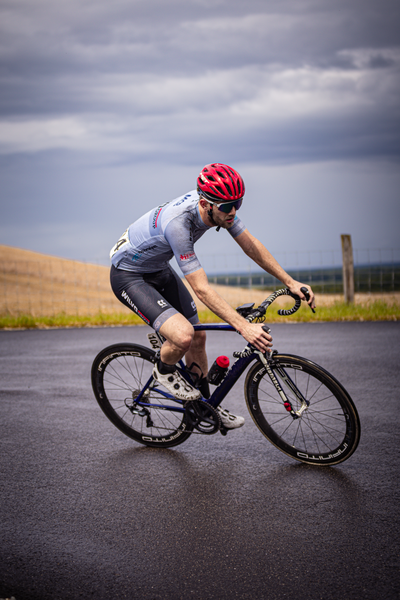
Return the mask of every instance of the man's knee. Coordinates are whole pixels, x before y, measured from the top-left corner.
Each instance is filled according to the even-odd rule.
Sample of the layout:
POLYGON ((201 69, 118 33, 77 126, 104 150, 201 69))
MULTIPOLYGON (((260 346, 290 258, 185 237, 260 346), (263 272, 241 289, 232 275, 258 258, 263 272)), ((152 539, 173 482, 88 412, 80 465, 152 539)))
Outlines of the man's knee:
POLYGON ((194 330, 190 323, 187 324, 191 327, 186 328, 188 329, 183 330, 177 335, 175 344, 179 346, 183 353, 185 353, 189 350, 192 345, 194 337, 194 330))
POLYGON ((182 355, 188 351, 192 344, 195 332, 193 327, 190 322, 181 315, 176 315, 166 321, 160 328, 160 332, 167 340, 181 351, 182 355))

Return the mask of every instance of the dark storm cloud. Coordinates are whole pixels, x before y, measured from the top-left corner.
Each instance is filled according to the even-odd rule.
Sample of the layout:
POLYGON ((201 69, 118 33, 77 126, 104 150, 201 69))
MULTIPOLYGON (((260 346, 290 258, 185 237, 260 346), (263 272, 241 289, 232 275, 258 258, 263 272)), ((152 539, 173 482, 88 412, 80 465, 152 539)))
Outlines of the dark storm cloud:
POLYGON ((220 156, 227 144, 242 161, 300 161, 348 156, 389 155, 400 153, 395 133, 399 126, 399 7, 392 0, 353 0, 329 2, 300 0, 231 2, 200 0, 90 2, 37 0, 8 0, 1 3, 0 38, 0 128, 0 149, 5 153, 42 151, 54 148, 95 152, 104 147, 117 160, 157 157, 162 160, 185 161, 189 150, 194 161, 209 146, 220 156))
POLYGON ((246 2, 171 1, 81 2, 56 3, 49 0, 26 1, 15 0, 1 3, 1 63, 2 73, 11 77, 30 77, 89 73, 163 73, 188 74, 194 66, 199 74, 211 69, 232 68, 254 64, 264 65, 270 63, 289 66, 310 65, 331 65, 352 66, 352 62, 338 58, 338 53, 344 49, 370 48, 378 50, 399 45, 400 6, 390 0, 357 0, 328 2, 296 0, 274 2, 250 0, 246 2))

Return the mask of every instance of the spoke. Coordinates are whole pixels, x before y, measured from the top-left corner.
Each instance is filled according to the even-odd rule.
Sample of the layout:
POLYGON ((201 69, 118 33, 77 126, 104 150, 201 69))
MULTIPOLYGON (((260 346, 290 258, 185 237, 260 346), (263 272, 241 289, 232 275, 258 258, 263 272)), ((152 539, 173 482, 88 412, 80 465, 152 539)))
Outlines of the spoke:
MULTIPOLYGON (((124 358, 118 359, 118 365, 131 377, 136 381, 140 381, 140 377, 135 375, 133 371, 133 366, 134 368, 137 364, 136 358, 132 360, 133 364, 130 363, 127 356, 122 357, 124 358)), ((137 372, 137 368, 136 366, 136 370, 137 372)), ((122 378, 122 374, 121 372, 121 376, 122 378)))
POLYGON ((303 446, 305 446, 304 434, 303 434, 301 425, 301 421, 295 420, 297 421, 293 421, 295 430, 295 435, 292 442, 292 446, 295 447, 295 444, 298 433, 300 432, 301 436, 302 438, 303 436, 303 446))
MULTIPOLYGON (((316 421, 320 426, 337 444, 340 443, 341 439, 339 439, 343 437, 343 432, 330 428, 323 423, 316 421), (332 432, 334 432, 340 435, 340 438, 334 436, 332 432)), ((315 430, 311 425, 311 424, 306 421, 303 422, 309 427, 309 428, 313 433, 315 435, 322 441, 323 441, 321 437, 317 434, 315 430)), ((327 442, 326 445, 328 446, 327 442)))
MULTIPOLYGON (((109 364, 103 379, 104 383, 109 383, 111 386, 113 382, 115 386, 119 382, 124 385, 122 389, 130 389, 130 388, 123 377, 121 372, 117 370, 115 366, 111 364, 109 364)), ((138 384, 139 380, 135 378, 135 376, 127 369, 122 365, 123 370, 124 368, 130 376, 134 379, 135 383, 138 384)))
POLYGON ((325 421, 323 421, 315 417, 314 413, 306 413, 306 415, 305 415, 309 421, 319 425, 328 431, 330 430, 330 431, 334 432, 341 433, 342 429, 338 429, 336 421, 342 424, 343 425, 347 424, 346 423, 345 419, 335 418, 329 417, 329 419, 333 420, 332 426, 325 421))
POLYGON ((269 382, 272 387, 272 393, 266 390, 260 387, 259 388, 259 392, 263 392, 270 399, 265 399, 261 401, 270 402, 272 402, 276 404, 282 404, 282 399, 281 401, 280 396, 277 400, 276 395, 271 395, 273 394, 271 393, 277 394, 275 388, 271 382, 269 382))
POLYGON ((281 438, 283 438, 285 434, 294 423, 294 421, 291 417, 291 419, 288 424, 288 425, 280 435, 281 438))
MULTIPOLYGON (((282 422, 283 421, 288 419, 288 415, 286 414, 284 414, 281 418, 272 422, 269 422, 271 426, 276 425, 282 422)), ((290 417, 289 426, 293 421, 292 417, 290 417)), ((274 414, 275 417, 276 415, 276 413, 272 413, 274 414)), ((267 413, 263 413, 264 415, 267 413)))

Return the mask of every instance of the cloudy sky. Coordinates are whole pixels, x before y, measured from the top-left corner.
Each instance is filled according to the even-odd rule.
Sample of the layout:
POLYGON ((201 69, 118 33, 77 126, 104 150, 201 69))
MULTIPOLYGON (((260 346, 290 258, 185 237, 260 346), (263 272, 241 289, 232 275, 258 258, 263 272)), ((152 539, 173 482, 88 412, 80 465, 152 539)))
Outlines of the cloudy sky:
MULTIPOLYGON (((123 0, 2 0, 0 4, 0 243, 69 258, 106 262, 109 249, 129 224, 148 209, 193 189, 200 168, 210 162, 224 162, 236 168, 244 176, 247 194, 240 214, 246 225, 286 266, 304 255, 314 263, 329 262, 332 251, 340 251, 340 233, 351 233, 356 250, 399 249, 400 201, 399 141, 400 117, 400 4, 393 0, 123 0)), ((226 233, 213 230, 198 243, 198 252, 204 266, 213 271, 217 255, 227 264, 229 252, 234 258, 239 250, 226 233)))

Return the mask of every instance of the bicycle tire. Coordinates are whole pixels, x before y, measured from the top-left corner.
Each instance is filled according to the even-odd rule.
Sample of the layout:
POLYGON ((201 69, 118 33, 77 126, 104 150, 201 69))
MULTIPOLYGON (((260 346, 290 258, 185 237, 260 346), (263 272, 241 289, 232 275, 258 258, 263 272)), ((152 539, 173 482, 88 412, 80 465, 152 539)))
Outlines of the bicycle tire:
POLYGON ((266 438, 282 452, 299 461, 307 464, 331 466, 347 460, 357 448, 360 437, 360 423, 357 410, 350 396, 341 384, 323 368, 309 360, 293 355, 282 355, 276 354, 271 362, 271 369, 288 398, 294 410, 299 410, 301 403, 285 383, 279 370, 284 369, 306 400, 310 402, 309 406, 299 418, 294 418, 284 405, 283 401, 268 375, 266 367, 259 360, 249 369, 245 382, 245 396, 248 409, 256 425, 266 438))
POLYGON ((105 415, 120 431, 132 439, 147 446, 163 448, 172 447, 182 443, 189 437, 193 428, 189 416, 184 412, 176 412, 165 407, 183 407, 177 401, 167 398, 157 391, 161 385, 149 390, 143 400, 147 403, 143 406, 135 405, 135 399, 151 376, 155 360, 156 352, 140 345, 126 343, 111 345, 100 352, 93 362, 91 374, 93 390, 97 401, 105 415), (162 409, 150 405, 164 405, 162 409))

